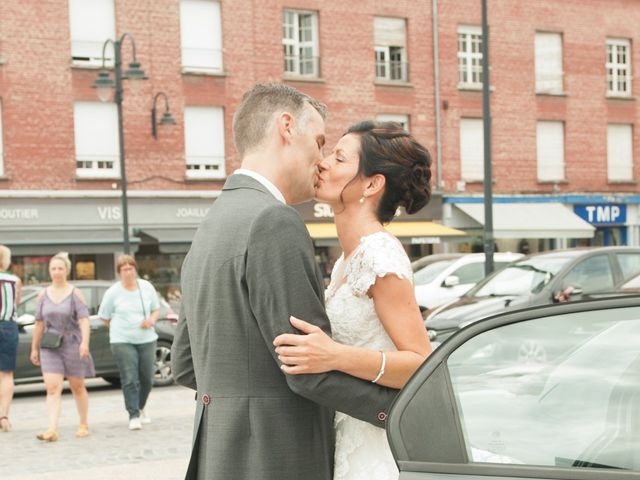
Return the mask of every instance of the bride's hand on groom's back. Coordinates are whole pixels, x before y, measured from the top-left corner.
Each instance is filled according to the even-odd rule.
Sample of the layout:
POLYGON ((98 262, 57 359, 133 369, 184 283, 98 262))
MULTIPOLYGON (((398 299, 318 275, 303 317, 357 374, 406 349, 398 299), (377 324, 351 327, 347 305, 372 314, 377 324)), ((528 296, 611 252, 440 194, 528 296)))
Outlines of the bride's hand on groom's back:
POLYGON ((341 344, 337 343, 320 328, 303 320, 291 316, 290 321, 293 327, 302 332, 302 334, 282 334, 275 338, 273 343, 279 359, 282 363, 281 368, 286 374, 301 374, 322 373, 334 370, 338 370, 341 344))

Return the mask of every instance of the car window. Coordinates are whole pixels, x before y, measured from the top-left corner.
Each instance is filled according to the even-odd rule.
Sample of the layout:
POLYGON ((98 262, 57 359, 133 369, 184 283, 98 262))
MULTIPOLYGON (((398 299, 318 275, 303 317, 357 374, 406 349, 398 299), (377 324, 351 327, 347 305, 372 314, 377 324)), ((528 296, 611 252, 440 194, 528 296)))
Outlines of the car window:
POLYGON ((452 263, 457 260, 454 259, 450 260, 444 260, 435 262, 430 264, 426 266, 414 273, 414 285, 423 285, 427 284, 431 282, 443 271, 452 264, 452 263))
POLYGON ((479 284, 467 293, 467 296, 490 296, 513 295, 527 295, 538 292, 570 261, 572 257, 533 257, 526 260, 511 264, 479 284))
POLYGON ((452 275, 458 276, 460 284, 468 284, 472 283, 474 284, 481 280, 485 276, 484 269, 484 262, 482 261, 461 266, 461 267, 455 270, 452 275))
POLYGON ((634 276, 640 274, 640 253, 630 253, 617 253, 616 256, 622 272, 623 279, 629 279, 634 276))
POLYGON ((564 286, 580 287, 584 293, 599 292, 613 290, 614 284, 613 275, 608 255, 604 254, 587 258, 574 266, 566 276, 563 282, 564 286))
POLYGON ((94 289, 89 286, 80 286, 76 288, 81 291, 84 296, 90 315, 93 315, 97 313, 97 303, 94 298, 94 293, 93 295, 94 289))
POLYGON ((19 316, 25 314, 29 314, 35 316, 38 303, 37 293, 27 298, 23 296, 21 303, 17 306, 17 315, 19 316))
POLYGON ((478 334, 449 355, 447 366, 453 388, 468 457, 471 462, 523 464, 572 468, 585 467, 605 467, 640 471, 640 343, 640 315, 637 308, 618 308, 552 316, 508 325, 478 334))
POLYGON ((638 275, 628 280, 622 285, 621 289, 624 290, 640 290, 640 275, 638 275))

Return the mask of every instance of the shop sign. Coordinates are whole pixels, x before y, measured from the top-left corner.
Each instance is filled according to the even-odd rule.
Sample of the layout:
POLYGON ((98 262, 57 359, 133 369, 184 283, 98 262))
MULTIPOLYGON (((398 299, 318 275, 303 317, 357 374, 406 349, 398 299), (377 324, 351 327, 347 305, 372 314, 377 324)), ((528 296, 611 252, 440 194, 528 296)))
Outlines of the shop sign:
POLYGON ((626 223, 626 204, 595 204, 591 205, 574 205, 574 212, 584 220, 593 225, 622 225, 626 223))

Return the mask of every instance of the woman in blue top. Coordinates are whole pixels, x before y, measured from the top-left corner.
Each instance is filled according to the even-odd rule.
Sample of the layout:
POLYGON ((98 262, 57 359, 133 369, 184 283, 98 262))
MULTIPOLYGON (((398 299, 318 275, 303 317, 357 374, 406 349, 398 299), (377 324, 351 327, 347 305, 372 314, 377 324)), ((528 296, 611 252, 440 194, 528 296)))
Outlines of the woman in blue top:
POLYGON ((159 302, 157 294, 151 283, 137 277, 137 264, 133 256, 123 255, 118 258, 116 266, 121 281, 108 288, 100 305, 99 316, 110 326, 110 338, 111 350, 118 364, 126 409, 129 414, 129 430, 138 430, 142 428, 142 423, 149 423, 150 420, 143 411, 153 384, 155 355, 157 336, 154 326, 159 317, 159 302))

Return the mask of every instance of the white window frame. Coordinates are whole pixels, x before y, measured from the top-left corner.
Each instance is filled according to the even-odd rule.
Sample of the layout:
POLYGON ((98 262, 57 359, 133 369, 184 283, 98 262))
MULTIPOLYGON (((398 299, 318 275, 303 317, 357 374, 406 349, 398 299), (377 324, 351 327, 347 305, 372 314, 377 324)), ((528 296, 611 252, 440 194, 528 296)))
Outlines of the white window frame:
POLYGON ((226 177, 225 139, 224 124, 224 108, 219 106, 186 106, 184 112, 185 157, 186 179, 222 179, 226 177), (211 120, 212 128, 216 127, 215 123, 219 122, 219 131, 206 132, 207 127, 195 122, 206 121, 211 120))
POLYGON ((536 32, 535 39, 535 63, 536 85, 536 93, 549 94, 563 94, 563 39, 561 33, 553 32, 536 32))
MULTIPOLYGON (((389 45, 376 44, 374 48, 376 67, 376 80, 395 82, 408 82, 408 72, 406 40, 406 19, 392 19, 395 20, 400 20, 404 23, 402 44, 398 45, 389 44, 389 45), (398 70, 398 60, 392 60, 392 53, 400 53, 399 66, 398 70)), ((383 20, 386 17, 376 17, 383 20)), ((376 28, 375 20, 374 22, 374 29, 376 28)))
POLYGON ((459 89, 482 89, 482 80, 474 80, 474 74, 481 78, 483 74, 482 69, 482 28, 475 26, 458 26, 458 50, 457 54, 458 62, 458 77, 459 81, 458 86, 459 89), (479 52, 472 52, 473 43, 476 37, 479 37, 479 52), (464 45, 464 50, 461 50, 461 45, 464 45), (474 67, 473 63, 477 61, 477 65, 474 67))
POLYGON ((621 124, 611 123, 607 125, 607 169, 609 182, 622 182, 633 181, 633 124, 621 124), (622 134, 627 138, 621 139, 622 134))
POLYGON ((479 118, 460 118, 460 165, 461 179, 466 182, 475 182, 484 180, 484 141, 483 120, 479 118))
POLYGON ((405 130, 408 132, 410 131, 410 116, 407 114, 392 114, 383 113, 376 115, 376 121, 381 122, 396 122, 402 124, 405 130))
MULTIPOLYGON (((92 68, 101 67, 103 63, 103 48, 105 41, 116 37, 114 0, 69 0, 69 14, 71 49, 72 65, 79 67, 88 67, 92 68), (102 3, 101 8, 87 8, 90 2, 102 3), (78 18, 82 13, 86 14, 89 10, 91 18, 78 18), (104 12, 108 12, 105 17, 104 12)), ((108 46, 105 51, 105 66, 113 66, 113 46, 108 46)))
POLYGON ((302 77, 317 78, 320 76, 319 51, 318 13, 313 11, 285 9, 282 16, 283 28, 283 35, 282 39, 284 60, 284 75, 290 77, 302 77), (300 41, 300 17, 309 15, 311 19, 311 25, 312 39, 308 41, 300 41), (308 57, 302 57, 300 54, 302 49, 312 48, 312 72, 308 73, 302 73, 302 64, 309 62, 308 57), (286 31, 289 27, 293 30, 294 38, 288 37, 286 31), (292 15, 293 23, 291 24, 287 23, 287 15, 292 15), (295 53, 293 56, 287 53, 288 48, 295 53), (292 68, 288 68, 290 64, 292 68))
POLYGON ((116 178, 120 177, 119 152, 119 139, 117 113, 117 107, 115 103, 90 102, 74 102, 74 127, 76 174, 77 178, 116 178), (89 114, 87 109, 95 109, 90 117, 82 117, 89 114), (96 122, 96 115, 105 116, 96 122), (90 140, 81 138, 86 135, 90 140))
POLYGON ((3 139, 4 134, 3 125, 3 100, 0 96, 0 177, 4 177, 4 160, 3 139))
POLYGON ((223 61, 221 9, 220 0, 180 0, 181 61, 183 73, 190 73, 219 74, 223 73, 223 61))
POLYGON ((536 150, 537 178, 539 182, 556 182, 565 180, 565 126, 563 121, 557 121, 539 120, 536 126, 536 150), (552 146, 560 143, 560 148, 553 149, 552 146))
POLYGON ((622 38, 607 38, 606 43, 606 62, 605 66, 606 70, 607 96, 620 97, 629 97, 632 93, 631 40, 622 38), (616 58, 619 51, 624 51, 626 62, 619 63, 616 58))

